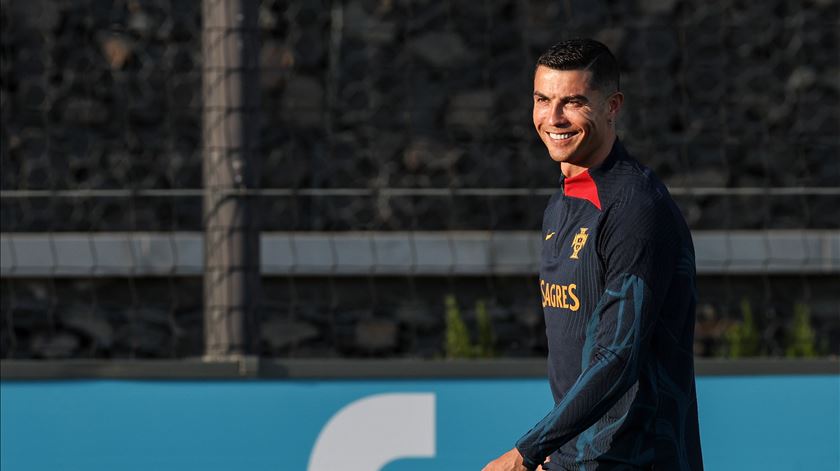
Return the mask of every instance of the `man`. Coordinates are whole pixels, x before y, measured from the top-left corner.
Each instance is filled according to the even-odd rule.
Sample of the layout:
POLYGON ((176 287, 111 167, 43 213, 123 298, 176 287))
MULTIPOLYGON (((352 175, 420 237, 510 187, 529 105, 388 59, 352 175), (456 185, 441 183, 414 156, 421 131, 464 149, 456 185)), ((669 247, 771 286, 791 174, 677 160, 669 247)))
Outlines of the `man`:
POLYGON ((540 280, 549 350, 548 372, 555 405, 548 415, 521 438, 511 450, 487 465, 484 470, 702 470, 692 351, 695 316, 695 270, 693 246, 687 224, 664 186, 652 172, 630 157, 616 136, 615 121, 623 103, 616 60, 604 44, 591 40, 577 39, 559 42, 539 58, 534 79, 533 117, 536 130, 562 174, 560 190, 551 198, 544 214, 540 280))

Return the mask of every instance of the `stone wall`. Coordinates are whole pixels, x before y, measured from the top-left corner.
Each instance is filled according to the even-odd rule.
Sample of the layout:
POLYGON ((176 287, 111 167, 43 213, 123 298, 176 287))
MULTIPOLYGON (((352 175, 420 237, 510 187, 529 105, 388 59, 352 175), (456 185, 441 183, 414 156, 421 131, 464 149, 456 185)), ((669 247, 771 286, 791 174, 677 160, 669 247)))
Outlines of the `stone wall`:
MULTIPOLYGON (((446 354, 446 297, 453 296, 474 345, 480 341, 477 316, 479 302, 486 306, 493 332, 495 354, 501 357, 539 357, 547 352, 538 280, 531 277, 405 277, 265 278, 259 319, 259 354, 267 357, 328 358, 402 357, 443 358, 446 354)), ((0 358, 176 358, 202 355, 203 346, 201 280, 196 278, 149 279, 119 278, 111 279, 19 279, 0 282, 0 358)), ((817 356, 840 355, 840 305, 836 296, 837 276, 724 277, 712 276, 699 278, 695 354, 704 357, 726 357, 734 354, 733 347, 746 342, 731 335, 744 322, 745 306, 752 312, 756 351, 739 355, 786 356, 797 338, 795 312, 805 305, 814 337, 811 343, 817 356)))
MULTIPOLYGON (((365 0, 265 2, 260 7, 263 122, 262 187, 287 189, 488 188, 552 188, 558 175, 535 136, 530 119, 530 82, 535 58, 554 41, 574 35, 594 36, 611 46, 621 62, 626 105, 618 129, 630 148, 674 188, 832 186, 840 179, 838 54, 838 3, 833 0, 761 3, 658 0, 619 2, 365 0)), ((2 12, 2 59, 0 91, 2 190, 179 189, 201 187, 201 2, 4 0, 2 12)), ((543 199, 528 195, 393 196, 378 191, 368 196, 293 195, 259 197, 265 230, 440 229, 538 229, 543 199)), ((3 198, 3 231, 84 230, 198 230, 202 219, 199 197, 138 196, 115 198, 3 198)), ((840 206, 831 203, 835 195, 707 195, 682 191, 677 197, 693 229, 839 228, 840 206)))
MULTIPOLYGON (((257 198, 264 230, 538 230, 546 197, 535 190, 555 187, 558 174, 533 131, 530 114, 531 75, 537 55, 557 40, 578 35, 598 38, 610 46, 621 62, 626 100, 618 131, 630 149, 673 188, 692 229, 839 228, 837 194, 711 194, 693 191, 700 188, 836 187, 840 177, 839 3, 835 0, 745 2, 730 0, 719 2, 665 0, 479 1, 392 0, 266 1, 261 3, 262 188, 295 190, 257 198), (440 195, 394 194, 392 188, 445 189, 440 195), (491 188, 529 190, 518 194, 462 193, 491 188), (332 195, 321 190, 360 189, 358 196, 332 195)), ((201 188, 201 4, 197 1, 141 0, 0 0, 0 190, 0 230, 6 232, 201 231, 200 196, 148 195, 142 191, 201 188), (76 190, 133 190, 129 194, 89 196, 76 190), (70 191, 56 198, 27 194, 32 190, 70 191)), ((542 355, 545 347, 536 282, 527 278, 356 278, 265 279, 266 300, 261 315, 261 354, 281 356, 442 356, 445 295, 456 292, 466 323, 473 328, 476 300, 488 302, 501 356, 542 355)), ((201 281, 193 278, 164 277, 159 279, 2 279, 0 357, 183 357, 202 353, 201 281)), ((765 354, 783 355, 797 302, 809 305, 822 353, 839 353, 837 277, 761 277, 701 279, 697 353, 710 356, 725 353, 725 332, 742 317, 741 299, 752 299, 765 354)))

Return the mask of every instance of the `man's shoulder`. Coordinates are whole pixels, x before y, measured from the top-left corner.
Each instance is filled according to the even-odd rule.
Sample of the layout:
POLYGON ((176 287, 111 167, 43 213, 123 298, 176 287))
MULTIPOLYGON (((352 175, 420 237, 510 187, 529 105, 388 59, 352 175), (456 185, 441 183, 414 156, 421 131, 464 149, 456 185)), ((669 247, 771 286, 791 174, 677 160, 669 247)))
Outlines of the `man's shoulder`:
POLYGON ((625 207, 639 205, 643 208, 650 205, 663 205, 667 206, 672 199, 665 185, 651 169, 641 163, 631 155, 628 154, 617 160, 608 174, 609 188, 612 194, 611 203, 625 207))
POLYGON ((685 221, 680 210, 665 185, 651 169, 641 163, 629 153, 624 153, 614 164, 607 174, 610 195, 605 206, 610 223, 639 234, 647 232, 657 233, 670 231, 685 225, 685 221))

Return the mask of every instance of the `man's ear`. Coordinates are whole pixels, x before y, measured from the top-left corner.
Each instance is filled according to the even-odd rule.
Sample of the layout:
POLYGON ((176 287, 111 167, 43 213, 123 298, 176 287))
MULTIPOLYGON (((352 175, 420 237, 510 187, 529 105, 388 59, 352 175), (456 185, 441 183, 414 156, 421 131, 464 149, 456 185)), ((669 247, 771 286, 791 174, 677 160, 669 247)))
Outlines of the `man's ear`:
POLYGON ((611 119, 615 120, 623 104, 624 96, 622 92, 614 92, 608 99, 608 107, 611 119))

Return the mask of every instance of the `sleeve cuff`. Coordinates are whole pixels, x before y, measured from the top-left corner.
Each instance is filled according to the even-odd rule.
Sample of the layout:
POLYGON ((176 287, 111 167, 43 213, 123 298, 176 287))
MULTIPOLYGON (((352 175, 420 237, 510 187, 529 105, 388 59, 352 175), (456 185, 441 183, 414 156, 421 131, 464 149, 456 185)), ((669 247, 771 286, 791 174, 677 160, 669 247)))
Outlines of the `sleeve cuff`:
POLYGON ((542 463, 538 463, 532 460, 528 457, 522 453, 522 451, 518 449, 523 458, 523 465, 527 470, 532 471, 536 470, 536 468, 542 463))

